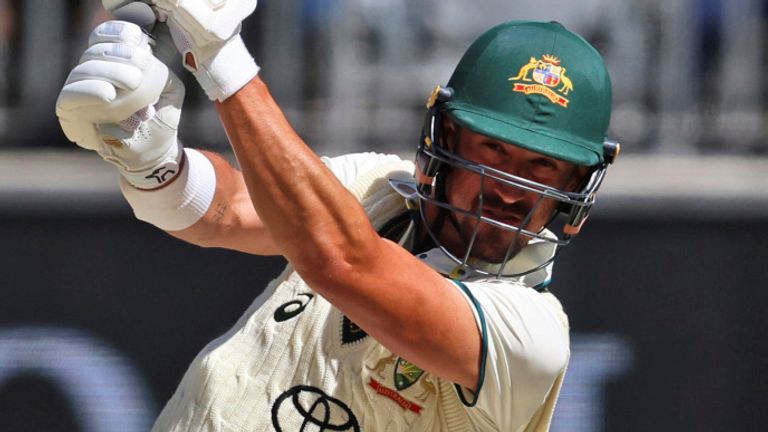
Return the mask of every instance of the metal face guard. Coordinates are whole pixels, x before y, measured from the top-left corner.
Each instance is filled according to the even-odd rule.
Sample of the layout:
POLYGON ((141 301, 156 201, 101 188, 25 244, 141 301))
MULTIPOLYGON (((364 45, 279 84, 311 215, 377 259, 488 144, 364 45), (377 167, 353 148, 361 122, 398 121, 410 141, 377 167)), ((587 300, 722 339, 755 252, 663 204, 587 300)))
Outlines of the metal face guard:
POLYGON ((420 157, 432 161, 445 168, 460 169, 477 174, 480 182, 479 204, 476 210, 459 208, 447 202, 444 196, 439 196, 437 184, 440 180, 438 175, 432 178, 419 177, 416 183, 417 198, 421 202, 420 209, 421 217, 433 242, 448 256, 457 263, 480 273, 502 277, 517 277, 534 272, 550 264, 561 248, 569 243, 572 237, 576 235, 583 224, 595 199, 596 192, 605 176, 607 164, 594 170, 583 188, 577 192, 568 192, 496 169, 470 161, 445 150, 440 146, 420 147, 420 157), (513 187, 540 196, 519 224, 513 225, 483 214, 483 184, 487 181, 499 182, 507 187, 513 187), (433 205, 444 211, 467 216, 476 220, 473 232, 469 236, 466 247, 461 255, 450 252, 439 240, 440 234, 428 223, 425 212, 426 205, 433 205), (500 262, 492 263, 479 260, 475 256, 475 245, 481 224, 487 224, 504 231, 515 232, 514 236, 506 248, 506 254, 500 262), (541 241, 555 244, 556 251, 552 257, 545 262, 523 271, 509 272, 509 265, 517 253, 515 249, 522 235, 536 241, 541 241), (556 210, 547 224, 540 230, 535 232, 526 228, 540 206, 549 199, 556 202, 556 210), (553 235, 548 229, 552 229, 559 224, 557 231, 562 232, 561 239, 553 235), (558 219, 558 215, 566 216, 558 219))

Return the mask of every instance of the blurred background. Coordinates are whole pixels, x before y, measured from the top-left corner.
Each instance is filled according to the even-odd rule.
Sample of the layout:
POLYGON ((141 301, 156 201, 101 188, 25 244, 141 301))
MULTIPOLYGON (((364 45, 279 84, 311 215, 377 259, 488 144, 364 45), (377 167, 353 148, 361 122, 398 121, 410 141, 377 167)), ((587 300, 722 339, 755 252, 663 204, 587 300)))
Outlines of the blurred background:
MULTIPOLYGON (((262 0, 255 15, 245 22, 243 33, 273 92, 297 130, 318 153, 332 155, 367 149, 410 156, 415 149, 426 98, 436 84, 445 84, 460 56, 474 38, 492 25, 511 19, 556 20, 582 35, 602 52, 614 80, 614 102, 610 136, 622 142, 622 155, 610 172, 585 231, 558 259, 553 287, 571 317, 573 332, 572 360, 553 431, 723 431, 762 430, 768 422, 768 341, 766 252, 768 248, 768 137, 766 120, 768 0, 486 0, 471 3, 457 0, 262 0)), ((110 17, 96 0, 0 0, 0 261, 0 431, 145 431, 174 389, 189 362, 204 344, 229 328, 285 262, 187 245, 135 220, 118 192, 116 172, 96 156, 74 146, 62 136, 53 105, 62 83, 84 49, 91 28, 110 17)), ((180 134, 186 145, 231 153, 212 106, 186 74, 187 94, 180 134)))

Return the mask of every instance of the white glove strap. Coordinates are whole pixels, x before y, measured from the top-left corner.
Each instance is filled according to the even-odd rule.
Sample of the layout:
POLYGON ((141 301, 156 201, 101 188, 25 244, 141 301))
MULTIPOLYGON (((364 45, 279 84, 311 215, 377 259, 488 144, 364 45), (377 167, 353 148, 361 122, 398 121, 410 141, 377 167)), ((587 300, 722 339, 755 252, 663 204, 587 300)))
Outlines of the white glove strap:
MULTIPOLYGON (((136 188, 140 189, 149 190, 155 189, 160 187, 172 180, 179 174, 180 167, 183 154, 183 147, 180 142, 176 139, 176 145, 171 144, 164 155, 152 161, 151 166, 140 169, 130 169, 128 165, 119 155, 115 155, 108 144, 99 153, 106 161, 116 166, 123 178, 136 188)), ((141 123, 140 129, 137 133, 146 133, 146 123, 141 123)), ((115 140, 114 145, 120 145, 119 141, 115 140)), ((102 137, 108 143, 109 137, 102 137)))
POLYGON ((260 69, 248 51, 239 33, 226 42, 217 53, 210 58, 202 62, 193 73, 210 100, 223 101, 244 86, 257 75, 260 69))
POLYGON ((133 209, 135 216, 139 219, 166 231, 178 231, 189 227, 203 217, 212 203, 216 187, 216 177, 214 167, 205 155, 193 149, 183 149, 187 159, 183 168, 175 180, 165 187, 154 191, 140 190, 130 185, 126 180, 121 178, 120 187, 124 196, 133 209))

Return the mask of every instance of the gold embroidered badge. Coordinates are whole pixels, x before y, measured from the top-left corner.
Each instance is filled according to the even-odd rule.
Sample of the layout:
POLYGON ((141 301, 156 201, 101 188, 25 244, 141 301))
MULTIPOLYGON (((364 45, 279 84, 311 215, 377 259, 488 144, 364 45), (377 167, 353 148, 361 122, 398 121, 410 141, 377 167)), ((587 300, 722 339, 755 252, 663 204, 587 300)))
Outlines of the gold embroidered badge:
POLYGON ((521 67, 517 75, 508 79, 514 82, 513 91, 527 94, 540 94, 545 96, 552 102, 568 109, 569 99, 563 97, 573 90, 573 83, 566 75, 566 68, 562 66, 558 58, 548 54, 544 54, 539 60, 532 56, 528 63, 521 67), (530 85, 525 82, 532 82, 530 85))

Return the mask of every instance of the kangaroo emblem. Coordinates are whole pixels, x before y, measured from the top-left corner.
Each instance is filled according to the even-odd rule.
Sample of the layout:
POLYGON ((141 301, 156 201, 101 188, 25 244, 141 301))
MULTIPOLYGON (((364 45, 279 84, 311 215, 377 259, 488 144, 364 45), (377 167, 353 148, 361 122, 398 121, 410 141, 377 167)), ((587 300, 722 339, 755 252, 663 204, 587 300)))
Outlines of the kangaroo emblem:
POLYGON ((385 379, 384 371, 387 366, 395 364, 397 357, 393 354, 389 356, 378 360, 378 362, 372 367, 366 366, 372 373, 378 375, 382 380, 385 379))
POLYGON ((561 82, 563 85, 558 91, 563 93, 563 95, 567 95, 572 89, 573 91, 573 85, 571 80, 565 74, 566 72, 566 68, 562 68, 562 71, 560 77, 561 82))
POLYGON ((510 81, 522 80, 523 81, 532 81, 528 76, 529 72, 535 69, 538 64, 539 60, 531 56, 529 62, 521 68, 517 76, 509 78, 510 81))

